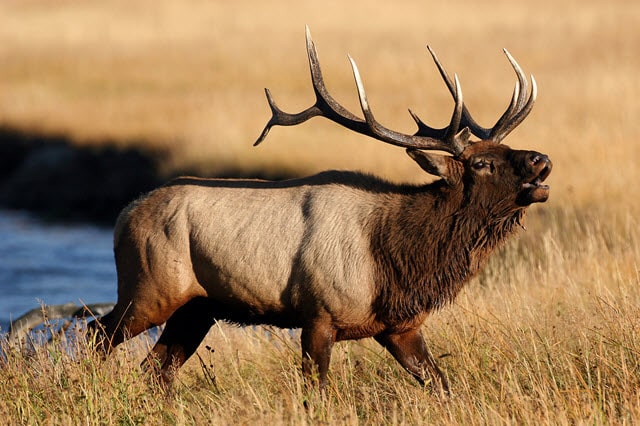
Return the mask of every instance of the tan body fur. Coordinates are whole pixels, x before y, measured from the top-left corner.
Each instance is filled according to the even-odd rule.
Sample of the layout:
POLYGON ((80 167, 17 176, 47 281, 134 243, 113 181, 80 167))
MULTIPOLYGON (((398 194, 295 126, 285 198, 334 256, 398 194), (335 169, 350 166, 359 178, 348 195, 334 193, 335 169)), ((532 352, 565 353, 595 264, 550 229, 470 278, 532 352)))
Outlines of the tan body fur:
POLYGON ((321 305, 341 327, 349 328, 370 321, 373 315, 370 306, 373 300, 373 275, 368 236, 362 226, 377 205, 373 194, 339 184, 315 185, 313 180, 299 180, 282 183, 182 178, 150 193, 123 211, 117 223, 114 244, 122 293, 119 297, 137 302, 124 316, 145 318, 154 325, 161 325, 175 309, 194 297, 204 296, 232 305, 241 300, 247 319, 267 314, 287 317, 286 326, 302 327, 305 313, 321 305), (166 304, 161 315, 155 308, 159 300, 166 304))

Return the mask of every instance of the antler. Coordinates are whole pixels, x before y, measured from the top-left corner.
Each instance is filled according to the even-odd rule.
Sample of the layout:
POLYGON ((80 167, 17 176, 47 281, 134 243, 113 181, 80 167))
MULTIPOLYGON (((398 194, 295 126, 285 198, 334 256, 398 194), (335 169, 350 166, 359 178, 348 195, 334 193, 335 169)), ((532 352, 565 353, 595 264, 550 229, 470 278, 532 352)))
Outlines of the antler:
MULTIPOLYGON (((530 89, 525 75, 521 68, 516 61, 505 48, 504 52, 517 75, 517 79, 511 101, 507 109, 492 128, 485 128, 481 126, 474 120, 465 106, 463 106, 462 117, 460 122, 460 126, 469 128, 472 134, 484 140, 489 140, 498 143, 514 129, 525 119, 532 109, 537 95, 537 84, 532 74, 531 77, 531 91, 527 101, 527 93, 530 89)), ((458 84, 453 82, 439 61, 435 53, 429 45, 427 47, 443 79, 447 85, 451 93, 455 98, 458 84)), ((434 130, 425 124, 414 114, 410 111, 419 128, 418 135, 425 133, 429 134, 434 130)))
POLYGON ((292 114, 280 110, 275 103, 269 90, 265 89, 268 102, 272 112, 272 116, 254 145, 261 143, 267 135, 272 126, 276 125, 289 126, 299 124, 315 116, 322 116, 354 131, 397 146, 427 150, 441 150, 459 156, 469 143, 470 130, 465 127, 459 132, 461 121, 465 117, 462 91, 457 76, 454 75, 454 83, 447 81, 455 101, 455 107, 449 125, 442 129, 434 129, 426 125, 411 113, 419 126, 418 132, 413 135, 403 134, 384 127, 376 121, 369 106, 363 84, 357 67, 354 60, 349 57, 357 87, 360 103, 365 119, 359 118, 340 105, 328 92, 324 83, 315 47, 308 27, 306 27, 306 39, 307 51, 314 90, 316 97, 315 104, 301 112, 292 114))

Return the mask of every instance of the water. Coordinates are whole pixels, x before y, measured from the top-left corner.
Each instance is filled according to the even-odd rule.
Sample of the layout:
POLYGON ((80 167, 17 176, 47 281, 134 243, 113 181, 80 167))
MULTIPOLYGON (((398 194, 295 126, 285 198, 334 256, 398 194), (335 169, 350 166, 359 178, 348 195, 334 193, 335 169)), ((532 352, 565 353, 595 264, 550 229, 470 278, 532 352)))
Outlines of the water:
POLYGON ((116 275, 112 247, 112 229, 89 225, 69 224, 60 225, 43 222, 25 213, 0 210, 0 333, 7 332, 10 322, 30 310, 44 304, 50 305, 74 302, 79 305, 93 303, 116 302, 116 275))

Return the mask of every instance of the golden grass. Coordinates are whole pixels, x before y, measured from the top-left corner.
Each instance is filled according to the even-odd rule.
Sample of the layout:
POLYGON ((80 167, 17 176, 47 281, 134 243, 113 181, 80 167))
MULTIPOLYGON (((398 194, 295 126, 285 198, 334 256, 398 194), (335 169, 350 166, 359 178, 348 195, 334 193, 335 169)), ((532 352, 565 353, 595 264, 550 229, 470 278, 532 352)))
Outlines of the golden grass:
POLYGON ((187 362, 171 395, 167 395, 149 378, 136 367, 149 348, 146 339, 135 339, 103 363, 80 342, 75 357, 67 354, 68 342, 38 348, 30 357, 4 347, 7 358, 0 369, 0 416, 23 423, 194 424, 244 424, 262 421, 271 424, 388 424, 571 424, 636 423, 640 416, 640 292, 637 262, 640 246, 637 218, 627 215, 612 223, 599 221, 602 211, 540 210, 531 217, 529 230, 498 253, 479 278, 469 285, 453 306, 434 314, 424 327, 429 343, 452 384, 453 396, 444 402, 416 384, 372 339, 335 345, 326 399, 305 389, 301 380, 298 333, 274 329, 237 328, 223 324, 214 327, 196 356, 187 362))
POLYGON ((481 123, 493 123, 507 104, 515 77, 499 49, 507 47, 540 84, 539 100, 529 119, 505 141, 513 147, 547 152, 554 162, 551 201, 531 209, 525 232, 503 249, 451 307, 434 314, 424 331, 452 384, 453 398, 442 402, 417 385, 372 340, 340 344, 335 347, 326 400, 305 391, 300 379, 298 342, 288 331, 215 327, 206 341, 216 352, 203 348, 187 363, 171 396, 166 396, 135 367, 146 349, 137 341, 102 364, 91 355, 72 357, 56 346, 40 349, 30 358, 11 351, 0 371, 0 415, 17 423, 179 423, 247 424, 259 421, 271 424, 362 423, 417 424, 568 424, 637 423, 640 419, 640 223, 640 159, 640 67, 640 2, 550 1, 429 2, 409 0, 372 6, 370 2, 260 2, 151 1, 57 2, 34 0, 0 3, 0 122, 17 127, 65 133, 84 146, 109 137, 118 141, 140 140, 172 152, 169 168, 192 167, 209 174, 223 169, 307 173, 329 168, 362 169, 395 180, 425 180, 425 175, 398 149, 358 136, 318 118, 296 128, 275 128, 260 148, 250 147, 270 115, 262 89, 269 86, 280 106, 293 112, 313 102, 304 49, 304 23, 311 26, 330 91, 351 110, 359 111, 345 53, 357 59, 376 117, 390 127, 409 132, 414 128, 405 108, 410 107, 431 124, 445 125, 453 105, 423 47, 429 41, 449 70, 460 74, 467 104, 481 123))

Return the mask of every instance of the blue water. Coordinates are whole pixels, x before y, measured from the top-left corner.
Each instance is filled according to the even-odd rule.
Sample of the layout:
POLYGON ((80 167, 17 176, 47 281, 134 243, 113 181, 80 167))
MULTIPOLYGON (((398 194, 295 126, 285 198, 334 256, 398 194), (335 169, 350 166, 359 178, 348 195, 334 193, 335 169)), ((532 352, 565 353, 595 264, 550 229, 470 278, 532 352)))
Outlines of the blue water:
POLYGON ((10 322, 24 313, 43 304, 51 305, 73 302, 79 305, 93 303, 116 302, 116 275, 112 247, 112 229, 88 225, 68 224, 62 225, 43 222, 25 213, 0 210, 0 333, 7 332, 10 322))

